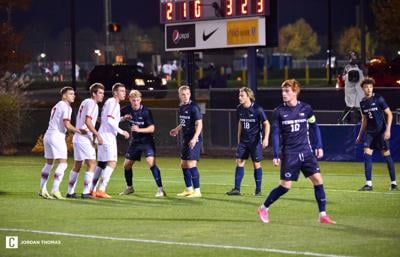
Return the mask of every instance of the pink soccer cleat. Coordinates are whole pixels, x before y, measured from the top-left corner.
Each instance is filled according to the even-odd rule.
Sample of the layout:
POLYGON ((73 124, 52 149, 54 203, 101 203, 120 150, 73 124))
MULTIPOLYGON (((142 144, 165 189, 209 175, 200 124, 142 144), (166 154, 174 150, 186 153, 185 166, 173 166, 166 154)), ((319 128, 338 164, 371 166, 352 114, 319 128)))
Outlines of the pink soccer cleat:
POLYGON ((331 219, 328 215, 324 215, 326 216, 321 216, 319 219, 319 223, 330 224, 336 224, 336 222, 332 220, 331 219))
POLYGON ((259 207, 257 211, 260 219, 263 223, 269 223, 269 214, 268 209, 259 207))

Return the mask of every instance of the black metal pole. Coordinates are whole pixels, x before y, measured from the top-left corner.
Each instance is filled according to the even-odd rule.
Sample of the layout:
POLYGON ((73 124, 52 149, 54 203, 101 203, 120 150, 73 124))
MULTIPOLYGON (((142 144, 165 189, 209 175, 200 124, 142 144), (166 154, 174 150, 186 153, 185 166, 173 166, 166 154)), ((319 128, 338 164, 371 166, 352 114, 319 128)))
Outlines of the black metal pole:
POLYGON ((189 87, 190 87, 191 91, 191 99, 194 100, 195 100, 195 92, 195 63, 194 52, 192 51, 187 51, 186 54, 186 63, 185 70, 186 82, 189 87))
POLYGON ((360 60, 362 65, 365 65, 366 61, 366 38, 365 19, 365 0, 360 0, 360 25, 361 39, 360 37, 361 43, 361 60, 360 60))
POLYGON ((328 33, 327 52, 327 56, 328 60, 327 64, 328 74, 328 84, 331 85, 332 85, 331 63, 332 49, 332 1, 330 0, 328 0, 328 16, 327 14, 328 20, 328 33))
POLYGON ((248 75, 248 87, 252 89, 255 95, 257 92, 257 58, 256 47, 248 47, 247 52, 247 65, 248 71, 247 69, 248 75))
POLYGON ((72 80, 71 84, 72 88, 76 91, 76 75, 75 77, 76 70, 76 66, 75 68, 76 62, 76 47, 75 36, 76 32, 75 25, 75 0, 70 0, 70 29, 71 37, 70 35, 71 45, 71 76, 72 80))

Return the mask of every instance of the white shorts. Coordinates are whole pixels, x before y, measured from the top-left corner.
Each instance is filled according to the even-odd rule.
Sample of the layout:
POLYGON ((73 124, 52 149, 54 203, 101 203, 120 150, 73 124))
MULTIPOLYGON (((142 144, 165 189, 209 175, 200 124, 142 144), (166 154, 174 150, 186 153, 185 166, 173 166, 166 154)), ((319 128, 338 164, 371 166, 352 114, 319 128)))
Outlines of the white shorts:
POLYGON ((80 137, 78 142, 73 142, 74 156, 74 160, 77 161, 92 160, 96 160, 96 152, 94 147, 91 141, 88 139, 84 137, 80 137))
POLYGON ((117 161, 117 157, 118 153, 117 148, 117 144, 115 140, 115 143, 111 144, 107 143, 103 143, 102 145, 98 145, 98 161, 104 162, 111 161, 117 161))
POLYGON ((61 133, 46 133, 43 140, 44 144, 44 157, 47 159, 67 159, 68 155, 67 148, 66 139, 66 135, 61 133))

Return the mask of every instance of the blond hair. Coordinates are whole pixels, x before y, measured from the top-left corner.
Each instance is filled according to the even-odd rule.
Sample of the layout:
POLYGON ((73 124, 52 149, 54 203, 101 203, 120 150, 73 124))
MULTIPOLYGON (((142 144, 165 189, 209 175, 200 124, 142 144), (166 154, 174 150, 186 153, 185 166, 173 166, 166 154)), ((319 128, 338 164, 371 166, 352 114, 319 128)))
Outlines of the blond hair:
POLYGON ((142 96, 141 92, 137 90, 131 90, 129 94, 129 98, 141 98, 142 96))
POLYGON ((179 93, 185 90, 189 90, 190 92, 190 87, 186 85, 183 85, 179 87, 178 90, 179 93))
POLYGON ((243 92, 247 94, 247 95, 253 103, 255 100, 255 98, 253 90, 247 87, 243 87, 239 89, 239 92, 243 92))

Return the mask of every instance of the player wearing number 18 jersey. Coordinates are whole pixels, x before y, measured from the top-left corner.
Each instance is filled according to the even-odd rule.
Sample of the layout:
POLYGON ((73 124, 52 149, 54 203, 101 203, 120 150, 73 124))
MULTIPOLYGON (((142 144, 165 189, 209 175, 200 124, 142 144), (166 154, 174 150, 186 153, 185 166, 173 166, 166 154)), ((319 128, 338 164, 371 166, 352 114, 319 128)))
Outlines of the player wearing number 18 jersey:
POLYGON ((272 129, 273 149, 274 155, 273 164, 277 167, 280 163, 279 151, 280 143, 280 138, 282 138, 282 149, 281 156, 282 160, 281 171, 281 178, 279 186, 272 190, 266 200, 258 209, 259 216, 262 222, 269 223, 269 206, 290 190, 293 181, 297 181, 301 169, 305 177, 309 178, 314 186, 315 197, 317 201, 320 215, 319 222, 329 224, 335 224, 326 213, 326 200, 322 177, 320 171, 317 159, 323 156, 322 144, 320 132, 311 106, 305 103, 298 101, 297 97, 300 91, 300 84, 295 80, 287 80, 282 83, 282 96, 284 103, 275 109, 273 115, 272 129), (309 129, 312 129, 316 138, 316 143, 315 156, 310 144, 309 133, 309 129))

